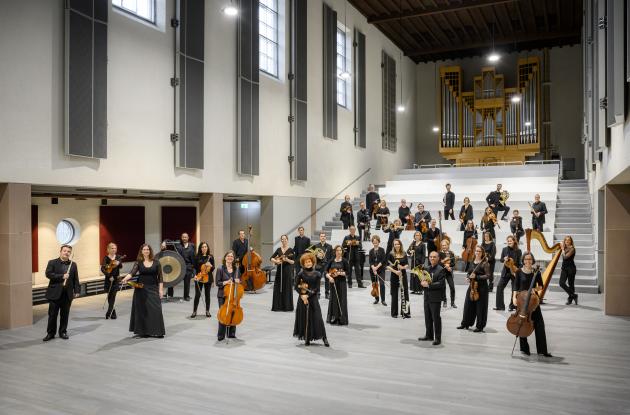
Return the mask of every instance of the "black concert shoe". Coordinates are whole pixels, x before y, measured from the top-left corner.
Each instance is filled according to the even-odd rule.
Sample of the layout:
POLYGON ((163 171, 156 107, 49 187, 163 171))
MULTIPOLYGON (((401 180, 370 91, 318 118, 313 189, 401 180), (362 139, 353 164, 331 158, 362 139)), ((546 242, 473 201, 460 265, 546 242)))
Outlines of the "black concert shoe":
POLYGON ((385 301, 381 301, 381 303, 383 306, 387 306, 387 303, 385 301))
POLYGON ((483 329, 477 328, 476 328, 472 331, 476 333, 483 332, 483 329))
POLYGON ((443 308, 447 308, 447 303, 445 300, 443 303, 443 308))
POLYGON ((403 314, 400 316, 404 319, 408 319, 411 318, 410 314, 403 314))
POLYGON ((495 307, 494 306, 493 310, 500 311, 505 311, 505 308, 495 307))
POLYGON ((305 346, 309 346, 310 345, 310 341, 308 340, 305 341, 305 346))
POLYGON ((217 336, 217 340, 220 342, 224 341, 225 337, 223 336, 224 337, 219 336, 218 338, 217 336))
POLYGON ((185 297, 184 300, 188 302, 192 299, 189 297, 185 297))
POLYGON ((569 296, 565 304, 566 305, 571 305, 573 301, 573 296, 569 296))
POLYGON ((437 346, 441 344, 441 341, 440 340, 436 340, 432 342, 432 344, 433 346, 437 346))
POLYGON ((468 330, 469 327, 467 326, 461 325, 457 327, 457 329, 462 330, 463 329, 468 330))
POLYGON ((398 315, 396 314, 392 314, 391 317, 394 318, 398 318, 398 315))
POLYGON ((69 339, 69 335, 68 337, 67 333, 63 332, 65 333, 60 333, 59 336, 60 338, 65 340, 69 339))
POLYGON ((113 319, 117 319, 117 315, 115 311, 115 310, 111 313, 110 317, 113 321, 113 319))
POLYGON ((330 347, 330 346, 329 342, 328 342, 326 337, 325 337, 322 339, 325 346, 326 347, 330 347))
POLYGON ((350 284, 348 284, 348 288, 351 289, 352 287, 352 285, 350 284))
POLYGON ((234 334, 230 335, 229 335, 226 337, 234 339, 235 337, 236 339, 236 335, 234 334))
POLYGON ((433 341, 433 338, 432 338, 425 336, 426 337, 421 337, 417 339, 420 341, 433 341))
POLYGON ((377 298, 375 299, 373 304, 378 304, 379 303, 379 299, 377 298))
POLYGON ((525 351, 521 350, 521 353, 524 355, 529 356, 531 355, 530 351, 525 351))
POLYGON ((456 309, 457 307, 455 303, 453 301, 451 304, 451 308, 452 308, 456 309))
POLYGON ((193 312, 190 317, 192 319, 196 318, 197 314, 196 312, 193 312))
POLYGON ((511 305, 508 309, 510 310, 508 311, 512 311, 516 310, 516 307, 515 307, 511 305))
POLYGON ((211 315, 209 311, 206 311, 206 317, 209 318, 211 317, 211 315))
POLYGON ((573 297, 573 299, 575 303, 575 305, 578 305, 578 294, 574 294, 573 297))
POLYGON ((550 353, 546 352, 547 353, 538 353, 539 356, 547 357, 548 358, 553 357, 550 353))
POLYGON ((105 318, 108 319, 110 318, 110 315, 108 314, 106 314, 105 318))
POLYGON ((360 284, 359 283, 358 288, 366 288, 366 286, 362 284, 360 284))
POLYGON ((53 334, 47 334, 43 339, 44 342, 47 342, 55 338, 55 335, 53 334))
POLYGON ((325 299, 329 299, 329 293, 325 293, 325 299))

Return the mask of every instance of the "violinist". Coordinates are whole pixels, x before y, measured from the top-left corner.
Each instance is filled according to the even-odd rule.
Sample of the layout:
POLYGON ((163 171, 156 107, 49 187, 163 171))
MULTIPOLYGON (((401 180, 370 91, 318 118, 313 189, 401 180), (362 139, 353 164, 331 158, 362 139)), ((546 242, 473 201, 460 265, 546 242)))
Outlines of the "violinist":
POLYGON ((388 263, 387 268, 390 272, 391 313, 392 318, 398 318, 398 297, 400 292, 401 282, 402 284, 401 305, 400 309, 402 319, 410 318, 409 303, 409 292, 407 275, 406 271, 409 267, 407 256, 402 246, 402 242, 396 238, 393 243, 393 249, 388 255, 387 259, 388 263))
POLYGON ((510 227, 512 234, 516 237, 517 246, 520 242, 520 238, 525 234, 522 224, 522 217, 519 216, 519 209, 514 209, 513 213, 513 217, 510 222, 510 227))
POLYGON ((276 265, 276 272, 274 282, 272 304, 272 311, 293 311, 293 274, 294 254, 294 250, 288 246, 288 235, 281 235, 281 246, 275 251, 270 259, 273 264, 276 265))
POLYGON ((483 241, 481 245, 485 252, 485 257, 488 263, 489 267, 489 273, 488 288, 489 292, 493 292, 494 283, 494 275, 496 260, 496 245, 494 240, 489 232, 485 232, 483 235, 483 241))
POLYGON ((107 255, 103 258, 101 270, 105 277, 104 280, 104 289, 107 294, 108 309, 105 318, 108 319, 116 319, 117 317, 114 307, 116 295, 118 291, 116 282, 120 279, 120 270, 123 266, 120 255, 117 255, 117 245, 111 241, 107 246, 107 255), (112 271, 108 273, 107 270, 112 262, 114 267, 112 271))
MULTIPOLYGON (((317 261, 315 268, 323 277, 327 264, 331 261, 334 255, 333 251, 333 247, 326 241, 326 234, 322 231, 319 236, 320 242, 314 248, 320 250, 320 254, 316 257, 317 261)), ((325 286, 325 298, 328 299, 329 297, 329 288, 330 288, 328 279, 324 278, 325 286)))
POLYGON ((488 280, 490 276, 490 270, 485 251, 479 244, 475 249, 474 258, 466 279, 469 284, 465 298, 462 320, 460 325, 456 329, 467 329, 476 323, 476 327, 473 332, 483 332, 487 322, 488 297, 489 295, 488 284, 488 280))
POLYGON ((341 203, 340 210, 341 215, 340 218, 343 224, 343 229, 348 229, 350 225, 354 225, 354 217, 352 209, 351 199, 349 195, 345 195, 344 202, 341 203))
POLYGON ((208 274, 208 278, 207 282, 199 281, 195 275, 195 295, 193 305, 193 312, 189 318, 196 318, 198 305, 200 300, 202 288, 204 293, 206 316, 207 318, 211 317, 210 310, 210 294, 213 281, 213 274, 215 266, 214 258, 209 249, 209 245, 205 242, 201 242, 198 248, 197 254, 195 258, 195 271, 196 275, 202 274, 202 268, 204 268, 208 274))
MULTIPOLYGON (((512 275, 507 267, 504 267, 501 272, 501 276, 497 286, 496 299, 496 304, 493 310, 505 310, 504 297, 504 289, 510 281, 512 288, 512 292, 514 289, 514 282, 512 278, 512 275)), ((510 235, 507 238, 507 246, 503 248, 500 258, 500 260, 503 264, 509 257, 513 260, 516 267, 521 267, 521 259, 522 253, 517 244, 514 236, 510 235)), ((514 310, 514 303, 510 301, 510 310, 514 310)))
POLYGON ((298 234, 294 240, 294 247, 293 249, 295 265, 295 275, 299 272, 300 268, 300 264, 299 259, 306 251, 311 245, 311 241, 310 238, 304 235, 305 231, 303 226, 299 226, 297 230, 298 234))
POLYGON ((352 288, 352 282, 353 270, 359 288, 365 288, 362 282, 360 259, 361 240, 356 234, 356 229, 354 225, 351 225, 349 229, 349 234, 344 237, 342 244, 346 252, 346 257, 349 264, 349 271, 347 278, 348 287, 352 288))
POLYGON ((335 256, 328 264, 326 268, 326 277, 329 281, 331 286, 331 295, 329 300, 327 316, 327 323, 335 325, 348 325, 347 289, 346 276, 349 272, 349 266, 348 262, 343 256, 343 248, 337 244, 334 249, 335 256))
POLYGON ((425 236, 427 244, 427 248, 428 252, 439 251, 440 248, 436 245, 435 239, 441 234, 441 230, 436 227, 436 220, 431 218, 430 226, 425 236))
POLYGON ((165 333, 165 329, 161 303, 161 298, 163 294, 163 288, 162 269, 158 261, 154 259, 153 251, 150 245, 145 243, 141 246, 136 260, 129 274, 123 278, 122 283, 126 283, 133 278, 139 284, 134 289, 130 320, 129 331, 133 332, 137 338, 155 337, 160 338, 164 337, 165 333))
POLYGON ((444 217, 446 220, 451 219, 455 219, 453 210, 455 201, 455 194, 451 190, 451 184, 447 182, 446 186, 446 192, 443 198, 444 208, 444 217))
POLYGON ((386 250, 388 254, 393 250, 393 244, 394 240, 399 239, 401 234, 404 229, 400 220, 401 219, 395 219, 393 223, 388 227, 383 229, 383 232, 388 234, 388 240, 386 250))
POLYGON ((576 250, 571 236, 565 236, 561 244, 562 252, 562 262, 560 279, 559 284, 560 286, 569 296, 565 305, 570 305, 574 300, 576 305, 578 305, 578 296, 575 292, 574 282, 576 273, 576 268, 574 260, 576 250))
POLYGON ((429 212, 424 210, 424 206, 421 202, 417 206, 417 211, 414 216, 414 224, 417 231, 421 231, 423 234, 423 239, 425 238, 426 230, 429 226, 429 224, 432 220, 431 216, 429 212))
MULTIPOLYGON (((450 249, 450 243, 447 239, 441 240, 441 249, 439 253, 439 256, 441 264, 444 269, 444 275, 445 279, 448 284, 450 292, 451 308, 457 308, 455 301, 455 287, 453 277, 453 272, 456 262, 455 254, 450 249)), ((444 285, 443 296, 443 307, 446 308, 447 306, 446 289, 446 285, 444 285)))
POLYGON ((305 341, 306 346, 310 345, 311 341, 322 339, 325 346, 330 347, 327 339, 325 327, 318 298, 321 280, 321 274, 313 268, 316 261, 315 255, 311 253, 306 253, 300 258, 301 266, 301 272, 296 276, 295 287, 299 297, 296 307, 294 329, 293 336, 305 341))
POLYGON ((463 201, 465 203, 461 206, 459 215, 460 227, 460 231, 465 230, 465 225, 474 218, 473 213, 473 208, 470 202, 469 197, 465 197, 463 201))
MULTIPOLYGON (((478 239, 478 235, 477 228, 472 220, 470 220, 466 223, 466 227, 464 229, 462 246, 463 246, 465 250, 467 246, 467 242, 470 237, 473 237, 474 239, 478 239)), ((465 267, 464 271, 468 271, 469 263, 468 261, 465 265, 465 267)))
MULTIPOLYGON (((222 267, 219 268, 216 273, 215 279, 217 287, 217 295, 219 308, 225 303, 224 288, 226 286, 230 286, 235 283, 240 284, 240 273, 234 262, 235 260, 235 256, 234 252, 230 250, 224 256, 222 262, 222 267)), ((226 333, 228 338, 236 338, 236 326, 231 326, 227 327, 219 321, 217 337, 218 341, 222 341, 225 339, 226 333)))
POLYGON ((72 246, 68 245, 62 245, 59 253, 59 257, 49 261, 46 268, 45 275, 49 280, 48 286, 46 292, 46 298, 49 302, 48 317, 47 334, 42 340, 46 342, 53 339, 57 331, 57 317, 60 313, 59 328, 59 335, 63 340, 68 340, 67 329, 70 308, 73 299, 80 295, 80 287, 77 264, 70 259, 72 252, 72 246))
POLYGON ((357 214, 357 224, 359 235, 360 241, 369 240, 369 232, 371 216, 370 212, 367 210, 364 202, 360 202, 360 208, 357 214))
MULTIPOLYGON (((387 306, 385 299, 385 274, 387 259, 386 251, 380 246, 380 237, 377 235, 373 235, 372 240, 373 247, 369 252, 369 257, 370 275, 372 284, 378 284, 379 287, 380 301, 383 306, 387 306)), ((379 304, 379 297, 375 295, 374 304, 379 304)))
POLYGON ((427 271, 431 277, 431 282, 423 281, 420 283, 425 291, 424 296, 425 336, 417 339, 420 341, 433 341, 432 345, 441 345, 441 338, 442 326, 440 313, 441 307, 440 307, 443 297, 443 291, 445 286, 444 269, 439 263, 439 256, 436 251, 432 251, 429 255, 429 261, 430 265, 427 271))
MULTIPOLYGON (((531 295, 537 295, 537 290, 543 286, 542 278, 539 270, 534 269, 535 260, 533 256, 530 252, 526 252, 523 256, 523 264, 522 269, 517 269, 515 277, 514 290, 512 296, 512 302, 516 304, 518 293, 523 291, 527 292, 533 279, 535 279, 535 288, 531 295)), ((537 306, 531 313, 531 319, 534 326, 536 341, 537 354, 545 357, 552 357, 547 348, 545 328, 544 321, 540 306, 537 306)), ((520 337, 520 349, 523 354, 530 356, 530 350, 527 337, 520 337)))
POLYGON ((368 191, 366 195, 366 208, 369 210, 371 219, 376 219, 376 210, 378 207, 380 196, 376 191, 374 185, 370 184, 368 187, 368 191), (374 207, 376 203, 376 208, 374 207))
POLYGON ((495 227, 498 223, 496 216, 490 207, 486 207, 484 214, 481 220, 481 229, 484 233, 489 232, 494 240, 496 237, 495 231, 495 227))
POLYGON ((401 199, 401 203, 398 209, 398 218, 400 219, 401 223, 406 223, 408 218, 410 214, 410 208, 407 204, 405 199, 401 199))
POLYGON ((533 204, 531 204, 532 224, 532 228, 540 232, 543 232, 543 228, 545 221, 545 216, 548 212, 545 203, 540 201, 540 194, 535 194, 535 200, 533 204))
POLYGON ((381 200, 379 207, 376 212, 376 218, 377 220, 376 225, 376 229, 380 229, 386 227, 389 221, 390 211, 386 204, 386 200, 381 200))
MULTIPOLYGON (((408 248, 407 253, 410 258, 410 265, 412 269, 418 267, 423 267, 426 259, 426 248, 424 243, 422 240, 422 236, 421 232, 417 231, 414 234, 414 239, 408 248)), ((418 278, 412 277, 410 283, 410 289, 412 294, 422 294, 422 288, 420 284, 420 280, 418 278)))
POLYGON ((504 212, 500 220, 508 221, 506 217, 510 209, 510 207, 501 203, 502 188, 502 184, 498 183, 496 189, 496 191, 490 192, 486 198, 486 202, 496 216, 499 210, 504 212))

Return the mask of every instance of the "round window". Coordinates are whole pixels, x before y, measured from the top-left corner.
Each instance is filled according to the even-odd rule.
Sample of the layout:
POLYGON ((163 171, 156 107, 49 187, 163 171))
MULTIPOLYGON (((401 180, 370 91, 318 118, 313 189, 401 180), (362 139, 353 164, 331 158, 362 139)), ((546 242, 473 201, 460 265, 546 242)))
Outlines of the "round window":
POLYGON ((58 224, 56 230, 56 237, 59 243, 63 245, 74 245, 78 241, 80 234, 80 227, 77 221, 73 219, 69 218, 63 218, 58 224))

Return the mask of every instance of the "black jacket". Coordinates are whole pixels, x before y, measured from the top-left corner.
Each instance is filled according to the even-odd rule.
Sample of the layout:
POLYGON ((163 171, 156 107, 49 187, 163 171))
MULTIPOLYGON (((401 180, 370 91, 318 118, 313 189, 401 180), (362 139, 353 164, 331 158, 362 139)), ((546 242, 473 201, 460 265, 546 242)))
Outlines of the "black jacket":
POLYGON ((410 215, 410 208, 407 206, 403 208, 402 206, 399 206, 398 211, 398 216, 402 223, 405 224, 407 220, 406 217, 410 215))
POLYGON ((110 288, 110 282, 109 278, 113 276, 114 280, 113 283, 115 283, 118 276, 120 276, 120 270, 123 266, 120 255, 115 255, 115 260, 119 262, 119 265, 113 269, 111 273, 106 273, 105 270, 106 266, 112 262, 111 258, 107 254, 103 259, 101 268, 101 272, 105 275, 104 282, 104 290, 109 292, 110 288))
POLYGON ((455 201, 455 195, 452 191, 448 191, 445 195, 444 198, 445 208, 451 210, 449 209, 453 209, 455 201))
POLYGON ((460 211, 460 219, 462 214, 465 214, 464 221, 464 226, 468 220, 472 220, 474 218, 473 215, 473 208, 471 204, 469 204, 467 208, 463 205, 461 206, 460 211))
POLYGON ((342 244, 343 248, 346 253, 345 258, 350 262, 358 261, 360 256, 359 252, 361 249, 361 242, 359 237, 357 234, 353 235, 348 234, 344 238, 342 244), (351 245, 349 241, 353 241, 354 244, 358 240, 358 245, 351 245))
POLYGON ((310 238, 309 238, 305 236, 296 236, 294 240, 294 245, 293 249, 295 256, 295 261, 299 261, 300 257, 305 253, 306 249, 310 247, 311 243, 310 238))
MULTIPOLYGON (((507 256, 513 259, 517 267, 521 267, 522 265, 521 261, 522 257, 522 252, 519 248, 515 249, 512 249, 507 246, 503 248, 501 253, 500 262, 504 263, 504 258, 507 256)), ((502 270, 501 275, 502 278, 507 275, 511 275, 509 270, 505 266, 502 270)))
POLYGON ((334 258, 334 254, 332 245, 328 244, 327 242, 323 244, 320 243, 316 244, 314 248, 321 248, 324 252, 324 259, 317 259, 317 263, 315 267, 316 270, 322 272, 326 269, 327 264, 334 258))
POLYGON ((445 271, 443 267, 439 264, 435 266, 431 266, 426 270, 431 276, 432 280, 431 284, 426 288, 424 288, 424 301, 432 303, 439 303, 443 301, 443 291, 445 288, 445 271))
POLYGON ((371 266, 376 266, 381 263, 381 265, 377 272, 380 276, 385 275, 387 256, 383 247, 379 247, 376 251, 373 247, 369 252, 370 275, 374 275, 371 266))
POLYGON ((494 192, 490 192, 486 198, 486 201, 488 205, 489 206, 493 204, 497 207, 500 203, 500 200, 501 192, 497 191, 492 191, 494 192))
POLYGON ((235 255, 235 262, 239 262, 239 264, 241 260, 247 252, 248 243, 248 239, 246 237, 242 242, 239 237, 233 241, 232 246, 232 250, 234 251, 235 255))
POLYGON ((371 213, 374 202, 379 202, 380 200, 380 195, 376 192, 368 192, 366 196, 366 207, 371 213))
POLYGON ((371 217, 370 214, 367 209, 362 209, 357 212, 357 223, 359 228, 361 229, 365 229, 365 224, 369 222, 371 217))
POLYGON ((59 257, 48 262, 45 272, 46 277, 50 280, 46 292, 46 299, 51 300, 56 300, 60 299, 64 290, 67 294, 69 299, 72 300, 75 293, 80 295, 80 285, 77 268, 77 263, 68 261, 63 262, 59 257), (69 273, 69 277, 64 288, 63 284, 63 276, 65 273, 69 273))
POLYGON ((187 271, 190 272, 194 271, 196 250, 193 242, 189 242, 187 247, 184 247, 183 243, 175 245, 177 252, 181 255, 185 262, 187 271))
POLYGON ((545 216, 548 212, 546 206, 544 202, 534 202, 536 203, 532 204, 532 209, 536 212, 541 212, 540 216, 536 217, 532 212, 532 221, 536 220, 540 223, 545 223, 545 216))
POLYGON ((222 265, 217 271, 215 277, 215 281, 217 288, 217 298, 224 298, 224 283, 231 279, 240 279, 240 274, 237 266, 233 266, 232 278, 230 278, 230 274, 228 274, 226 265, 222 265))

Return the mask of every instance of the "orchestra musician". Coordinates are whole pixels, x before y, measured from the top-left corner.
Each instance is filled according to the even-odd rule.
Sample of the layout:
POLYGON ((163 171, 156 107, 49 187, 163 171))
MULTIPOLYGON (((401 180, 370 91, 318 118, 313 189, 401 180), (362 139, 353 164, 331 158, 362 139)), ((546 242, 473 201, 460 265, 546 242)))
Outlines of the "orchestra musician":
POLYGON ((348 325, 347 289, 346 276, 349 272, 349 266, 348 262, 343 256, 343 248, 337 244, 334 249, 335 257, 330 261, 326 267, 326 277, 329 281, 331 286, 331 294, 329 300, 327 316, 326 322, 335 325, 348 325), (333 275, 333 270, 335 270, 336 274, 333 275))
POLYGON ((474 219, 473 212, 473 208, 470 202, 469 197, 465 197, 463 201, 464 202, 460 209, 459 217, 460 223, 460 231, 464 231, 466 224, 470 221, 474 219))
MULTIPOLYGON (((453 276, 453 272, 456 262, 456 258, 454 254, 450 249, 450 245, 449 240, 445 239, 441 241, 441 248, 439 254, 440 262, 444 270, 444 275, 445 279, 448 284, 450 292, 450 300, 451 308, 457 308, 455 302, 455 286, 453 276)), ((445 283, 443 293, 443 308, 447 307, 446 289, 446 285, 445 283)))
POLYGON ((400 284, 402 283, 404 299, 407 305, 406 310, 403 309, 403 300, 401 297, 401 316, 403 319, 410 318, 409 303, 409 292, 407 275, 406 271, 409 267, 407 256, 402 246, 400 239, 395 239, 393 242, 393 249, 389 253, 387 259, 388 263, 387 268, 390 272, 391 313, 392 318, 398 318, 398 298, 400 291, 400 284))
POLYGON ((532 228, 540 232, 543 232, 543 228, 545 221, 545 216, 548 212, 545 203, 540 201, 540 194, 535 194, 535 200, 533 204, 531 204, 532 224, 532 228))
POLYGON ((123 265, 121 260, 121 256, 117 254, 117 245, 111 241, 107 246, 107 254, 103 259, 101 269, 101 271, 104 275, 104 291, 107 292, 107 296, 108 308, 105 317, 107 319, 116 319, 117 317, 114 307, 116 295, 119 290, 117 289, 118 285, 117 283, 120 278, 120 271, 123 265), (111 272, 106 272, 111 263, 114 267, 111 272))
POLYGON ((377 219, 376 216, 376 210, 378 206, 380 199, 380 195, 375 191, 375 187, 372 183, 368 187, 368 191, 366 195, 366 208, 370 211, 370 215, 373 219, 377 219), (375 209, 375 204, 377 205, 375 209))
POLYGON ((293 251, 294 255, 294 259, 295 275, 300 272, 300 261, 299 261, 301 257, 311 245, 311 241, 309 237, 305 236, 305 231, 303 226, 298 226, 298 235, 295 237, 293 251))
MULTIPOLYGON (((514 290, 514 281, 511 273, 507 267, 504 267, 501 272, 501 276, 497 286, 496 299, 496 304, 493 310, 505 310, 504 297, 504 289, 510 281, 512 288, 512 293, 514 290)), ((500 260, 503 264, 508 258, 512 258, 516 267, 520 267, 522 254, 521 250, 519 249, 514 236, 510 235, 507 238, 507 246, 503 248, 500 258, 500 260)), ((511 312, 515 308, 513 302, 510 302, 509 308, 511 312)))
MULTIPOLYGON (((217 287, 217 296, 219 308, 225 303, 224 289, 225 285, 229 286, 234 283, 239 284, 240 282, 240 272, 235 263, 235 252, 229 249, 224 256, 222 262, 222 266, 216 271, 215 280, 217 287)), ((231 326, 227 327, 220 322, 218 324, 217 340, 220 342, 225 339, 226 333, 228 338, 236 338, 236 326, 231 326)), ((286 244, 288 248, 288 238, 286 244)))
MULTIPOLYGON (((422 234, 418 231, 414 231, 414 239, 408 248, 407 253, 410 258, 410 265, 412 269, 418 267, 424 267, 425 262, 426 258, 426 247, 422 239, 422 234)), ((422 294, 422 288, 419 279, 412 276, 410 283, 410 289, 412 294, 422 294)))
POLYGON ((377 222, 376 220, 376 230, 386 227, 389 221, 390 211, 386 204, 386 200, 381 200, 379 207, 377 210, 376 215, 377 222))
POLYGON ((354 217, 352 208, 351 199, 349 195, 345 195, 344 202, 341 203, 340 210, 341 215, 340 218, 343 224, 343 229, 348 229, 350 225, 354 225, 354 217))
MULTIPOLYGON (((528 291, 533 278, 535 280, 536 289, 532 291, 532 295, 537 295, 537 291, 543 286, 542 278, 539 270, 534 269, 535 260, 533 256, 530 252, 526 252, 523 256, 523 264, 522 268, 517 270, 515 277, 514 288, 512 295, 512 302, 516 303, 517 294, 521 291, 528 291)), ((534 327, 534 332, 536 339, 536 347, 538 355, 546 357, 553 357, 547 350, 546 334, 544 321, 539 304, 531 313, 531 317, 534 327)), ((530 350, 527 337, 520 337, 520 349, 523 354, 530 356, 530 350)))
POLYGON ((405 199, 401 199, 401 203, 398 209, 398 217, 403 224, 406 223, 408 218, 410 214, 410 208, 407 204, 405 199))
POLYGON ((45 276, 49 281, 45 296, 49 302, 48 315, 47 334, 42 340, 46 342, 54 338, 57 332, 57 318, 60 313, 59 326, 59 337, 65 340, 68 339, 67 328, 70 309, 72 300, 80 295, 80 286, 78 274, 77 264, 70 259, 72 248, 70 245, 62 245, 60 249, 59 257, 48 262, 45 272, 45 276))
POLYGON ((444 217, 447 221, 450 217, 450 219, 454 219, 454 212, 455 194, 451 190, 451 184, 447 182, 446 187, 446 192, 443 198, 444 208, 444 217))
POLYGON ((512 233, 515 237, 518 245, 520 243, 520 239, 525 233, 522 224, 522 217, 519 216, 519 209, 514 209, 512 218, 510 222, 510 228, 512 233))
POLYGON ((488 205, 492 210, 495 215, 497 215, 499 210, 504 212, 500 220, 508 221, 506 217, 510 209, 510 207, 501 203, 502 184, 498 183, 495 191, 490 192, 486 198, 486 201, 488 205))
POLYGON ((271 261, 276 267, 276 272, 274 282, 272 304, 272 311, 293 311, 293 269, 295 254, 293 249, 288 246, 288 235, 282 235, 280 239, 281 241, 281 246, 277 248, 271 257, 271 261))
POLYGON ((420 341, 433 341, 432 345, 441 345, 441 338, 442 326, 440 313, 443 296, 443 292, 445 285, 444 269, 439 263, 439 256, 436 251, 432 251, 429 255, 429 267, 427 271, 431 277, 431 283, 422 280, 421 284, 424 289, 424 305, 425 327, 425 336, 417 339, 420 341))
POLYGON ((481 219, 481 229, 484 233, 488 232, 493 236, 491 237, 496 240, 495 227, 498 223, 496 216, 493 211, 491 207, 486 207, 484 214, 481 219))
POLYGON ((245 230, 238 230, 238 238, 233 241, 231 250, 234 254, 234 261, 235 265, 239 267, 239 275, 243 275, 245 270, 242 264, 242 260, 249 248, 249 242, 245 235, 245 230))
MULTIPOLYGON (((181 238, 181 244, 176 244, 175 247, 177 251, 182 257, 184 260, 186 269, 184 279, 184 301, 190 301, 190 284, 191 280, 194 276, 195 256, 196 251, 194 243, 190 241, 189 235, 186 233, 182 233, 181 238)), ((168 290, 172 290, 174 288, 170 286, 168 290)))
MULTIPOLYGON (((427 228, 432 219, 429 211, 425 211, 422 202, 417 205, 417 211, 414 216, 414 224, 417 231, 421 231, 423 222, 427 228)), ((427 236, 423 233, 423 239, 427 236)))
MULTIPOLYGON (((316 263, 315 270, 319 272, 322 277, 325 273, 327 264, 331 261, 334 255, 333 251, 333 247, 327 242, 325 233, 321 232, 319 236, 320 242, 315 245, 315 249, 321 250, 321 256, 316 257, 317 262, 316 263)), ((329 297, 329 291, 330 287, 328 279, 324 277, 325 287, 325 298, 328 299, 329 297)))
POLYGON ((575 292, 575 288, 574 284, 576 272, 576 268, 574 260, 576 252, 572 237, 567 235, 563 240, 561 244, 562 252, 562 262, 560 279, 559 284, 562 289, 568 294, 566 305, 570 305, 574 300, 576 305, 578 305, 578 296, 575 292))
POLYGON ((366 207, 365 202, 361 201, 360 204, 360 208, 357 214, 357 224, 359 235, 360 241, 369 240, 369 230, 370 226, 371 214, 366 207))
POLYGON ((401 223, 400 219, 396 218, 390 226, 383 229, 383 232, 388 234, 388 240, 386 248, 386 252, 389 254, 393 248, 393 243, 395 239, 399 239, 402 232, 404 228, 401 223))
MULTIPOLYGON (((380 245, 380 237, 377 235, 373 235, 371 239, 373 247, 369 252, 369 261, 371 282, 379 284, 380 301, 383 306, 387 306, 385 299, 386 292, 385 289, 385 273, 387 261, 387 255, 384 249, 380 245)), ((379 297, 375 296, 374 304, 379 304, 379 297)))
POLYGON ((431 219, 429 228, 425 236, 427 244, 427 248, 428 252, 439 251, 440 248, 435 245, 435 239, 441 234, 441 230, 436 227, 436 219, 431 219))
POLYGON ((488 291, 493 293, 494 283, 494 275, 496 260, 496 244, 494 240, 489 232, 485 232, 483 235, 483 241, 481 246, 485 252, 484 256, 487 261, 489 266, 488 283, 488 291))
POLYGON ((487 322, 488 296, 489 296, 488 281, 490 274, 490 268, 486 258, 486 254, 484 249, 479 245, 475 248, 474 257, 466 279, 469 284, 466 294, 461 324, 456 329, 467 329, 476 323, 476 327, 473 332, 483 332, 487 322), (473 284, 476 284, 477 299, 471 298, 473 289, 473 284))
POLYGON ((329 347, 320 305, 318 300, 321 281, 321 274, 313 268, 317 258, 313 254, 308 252, 300 257, 301 267, 301 272, 296 276, 295 289, 299 296, 296 307, 295 319, 293 336, 305 341, 306 346, 310 345, 311 341, 322 339, 325 346, 329 347))
POLYGON ((213 282, 213 274, 215 266, 214 256, 210 253, 209 245, 205 242, 201 242, 198 247, 197 254, 195 258, 195 272, 197 275, 202 272, 202 267, 209 267, 208 274, 208 281, 206 282, 198 281, 195 275, 195 295, 193 305, 193 312, 189 318, 196 318, 202 289, 204 291, 205 307, 205 314, 207 318, 211 317, 210 311, 210 295, 213 282))
POLYGON ((356 229, 354 225, 351 225, 349 229, 349 234, 344 237, 342 244, 347 254, 346 257, 349 265, 347 277, 348 288, 352 287, 353 270, 359 288, 365 288, 362 281, 360 259, 361 240, 356 233, 356 229))

